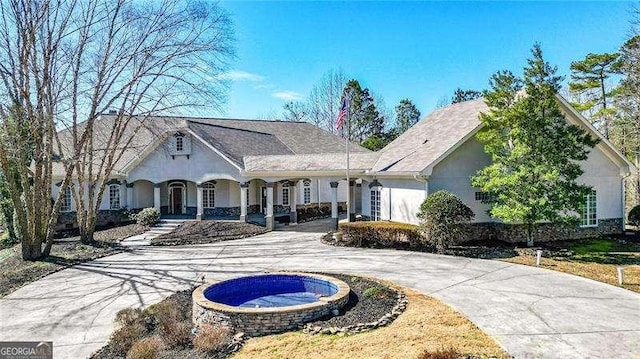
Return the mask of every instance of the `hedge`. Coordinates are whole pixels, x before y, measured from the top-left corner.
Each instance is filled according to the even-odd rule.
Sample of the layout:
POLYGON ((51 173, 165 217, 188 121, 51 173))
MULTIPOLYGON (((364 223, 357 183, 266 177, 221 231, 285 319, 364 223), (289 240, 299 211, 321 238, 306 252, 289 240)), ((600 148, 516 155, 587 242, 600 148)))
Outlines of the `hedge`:
POLYGON ((340 223, 339 228, 343 234, 343 241, 361 247, 387 247, 394 248, 421 247, 424 245, 423 238, 421 234, 420 227, 410 224, 392 222, 370 221, 372 222, 365 221, 361 222, 356 222, 340 223))
POLYGON ((638 227, 640 227, 640 205, 637 205, 631 210, 628 216, 628 223, 633 226, 638 227))

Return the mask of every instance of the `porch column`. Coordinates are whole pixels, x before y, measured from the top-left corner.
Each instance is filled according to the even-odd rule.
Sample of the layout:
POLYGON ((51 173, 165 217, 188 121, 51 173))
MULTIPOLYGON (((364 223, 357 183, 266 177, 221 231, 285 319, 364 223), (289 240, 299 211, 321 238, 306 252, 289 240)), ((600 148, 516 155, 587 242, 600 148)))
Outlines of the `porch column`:
POLYGON ((273 208, 274 196, 273 187, 274 189, 274 182, 266 183, 266 192, 267 190, 266 196, 266 211, 265 222, 267 230, 273 230, 274 228, 273 208))
POLYGON ((297 223, 297 206, 296 189, 297 181, 290 181, 289 184, 289 193, 290 215, 290 223, 292 224, 297 223))
POLYGON ((129 183, 127 182, 125 186, 126 186, 126 203, 127 207, 129 210, 133 209, 134 204, 133 199, 133 191, 134 183, 129 183))
POLYGON ((247 217, 248 195, 248 190, 249 184, 250 183, 246 182, 244 183, 240 183, 241 198, 240 199, 240 220, 241 222, 245 222, 247 221, 247 217))
POLYGON ((331 210, 332 226, 333 230, 337 230, 338 228, 338 194, 337 190, 338 186, 338 182, 334 181, 332 181, 331 183, 330 181, 331 193, 331 210))
POLYGON ((159 213, 161 208, 160 195, 160 188, 161 184, 159 183, 155 183, 154 186, 154 208, 156 208, 159 213))
POLYGON ((349 193, 348 214, 349 222, 353 222, 355 221, 356 213, 356 208, 355 203, 356 205, 355 196, 356 198, 355 185, 355 180, 350 180, 349 183, 349 190, 348 188, 349 193))
POLYGON ((204 216, 203 209, 203 188, 202 183, 196 183, 197 191, 197 208, 196 219, 198 220, 202 220, 204 216))

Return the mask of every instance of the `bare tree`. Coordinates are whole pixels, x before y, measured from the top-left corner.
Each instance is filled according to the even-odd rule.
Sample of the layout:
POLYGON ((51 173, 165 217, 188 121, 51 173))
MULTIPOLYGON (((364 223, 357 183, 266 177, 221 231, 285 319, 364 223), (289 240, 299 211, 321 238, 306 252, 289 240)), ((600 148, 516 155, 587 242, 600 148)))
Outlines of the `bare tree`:
POLYGON ((342 94, 347 82, 347 78, 341 70, 329 70, 312 89, 307 101, 308 114, 309 122, 332 133, 337 133, 334 124, 340 110, 342 94))
POLYGON ((308 117, 309 110, 307 104, 301 101, 291 101, 286 103, 283 107, 283 113, 282 115, 285 121, 302 122, 306 121, 308 117))
MULTIPOLYGON (((32 165, 20 169, 21 178, 14 187, 30 188, 24 195, 27 227, 34 227, 29 235, 34 252, 29 258, 47 255, 63 194, 67 186, 71 186, 83 241, 91 241, 104 190, 123 154, 130 149, 139 130, 163 132, 162 125, 145 121, 149 116, 160 113, 177 112, 186 107, 219 105, 224 99, 224 87, 215 76, 224 69, 232 53, 232 35, 230 19, 217 5, 176 0, 141 2, 130 0, 107 0, 30 2, 11 0, 1 4, 0 55, 4 95, 16 115, 8 117, 8 106, 2 107, 2 117, 28 125, 34 146, 32 165), (51 183, 54 166, 60 166, 64 176, 60 192, 52 205, 48 204, 52 194, 51 183), (28 224, 46 217, 47 226, 28 224), (42 254, 35 249, 43 240, 47 243, 42 254), (110 109, 116 109, 114 114, 101 119, 110 109), (27 186, 29 178, 33 178, 33 185, 27 186)), ((10 150, 18 146, 2 140, 0 160, 11 163, 10 150)), ((20 204, 21 199, 15 199, 13 204, 20 204)))

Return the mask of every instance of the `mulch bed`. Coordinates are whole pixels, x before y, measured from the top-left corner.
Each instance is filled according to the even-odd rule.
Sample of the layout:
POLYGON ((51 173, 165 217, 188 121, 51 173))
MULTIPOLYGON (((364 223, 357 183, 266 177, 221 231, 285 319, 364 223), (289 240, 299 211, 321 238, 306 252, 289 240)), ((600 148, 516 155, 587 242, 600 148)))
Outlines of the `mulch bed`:
POLYGON ((348 284, 351 290, 348 303, 340 310, 340 315, 323 317, 311 322, 309 326, 329 329, 334 328, 334 332, 339 332, 341 328, 376 322, 391 312, 398 302, 398 293, 384 284, 368 279, 362 277, 343 274, 323 273, 322 274, 337 278, 348 284))
MULTIPOLYGON (((375 322, 389 316, 398 303, 398 292, 381 283, 363 277, 342 274, 322 273, 340 279, 349 284, 351 291, 349 301, 337 316, 324 317, 307 324, 319 328, 332 328, 331 333, 345 332, 338 329, 365 323, 375 322)), ((223 350, 216 352, 204 352, 196 348, 189 341, 185 344, 166 348, 159 353, 158 358, 169 359, 184 359, 227 358, 240 348, 244 341, 242 334, 232 332, 224 346, 223 350)), ((191 321, 192 305, 192 289, 178 292, 143 311, 146 316, 145 323, 157 323, 157 319, 152 316, 159 311, 150 308, 172 302, 173 306, 179 310, 176 321, 193 326, 191 321)), ((112 339, 103 347, 92 355, 90 359, 124 359, 127 354, 118 349, 118 344, 113 342, 116 335, 112 335, 112 339)), ((147 333, 142 337, 162 336, 155 324, 147 325, 147 333)), ((127 330, 125 324, 117 330, 127 330)), ((387 323, 393 320, 388 319, 387 323)))
POLYGON ((57 271, 67 268, 73 265, 120 252, 122 248, 117 245, 121 240, 130 236, 142 233, 147 229, 136 224, 132 224, 94 232, 96 242, 90 245, 80 243, 79 237, 68 237, 54 240, 50 256, 39 261, 22 261, 21 244, 3 250, 0 262, 0 297, 4 296, 25 285, 57 271))
POLYGON ((162 246, 167 246, 214 243, 221 241, 231 240, 244 238, 266 233, 267 228, 248 223, 240 222, 226 222, 210 220, 203 221, 195 221, 185 222, 176 229, 170 233, 159 236, 151 241, 151 245, 162 246))

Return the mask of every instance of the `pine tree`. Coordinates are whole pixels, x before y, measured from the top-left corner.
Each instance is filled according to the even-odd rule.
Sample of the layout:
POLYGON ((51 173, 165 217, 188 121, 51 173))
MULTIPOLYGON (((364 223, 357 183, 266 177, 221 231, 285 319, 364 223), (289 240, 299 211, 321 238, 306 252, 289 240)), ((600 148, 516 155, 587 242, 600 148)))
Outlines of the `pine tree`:
POLYGON ((592 123, 603 132, 605 138, 609 139, 611 128, 611 120, 616 111, 612 108, 613 96, 613 89, 609 88, 608 81, 615 72, 620 55, 616 53, 611 53, 595 54, 591 53, 586 56, 584 60, 572 62, 570 67, 572 72, 569 87, 571 93, 577 96, 578 100, 571 104, 579 111, 585 113, 592 123))
POLYGON ((420 119, 421 114, 420 112, 412 101, 408 99, 402 99, 398 105, 395 108, 396 115, 395 132, 399 135, 403 133, 418 122, 420 119))
POLYGON ((589 151, 597 143, 580 127, 568 123, 561 112, 556 97, 562 78, 556 75, 557 69, 544 60, 540 46, 536 44, 525 68, 523 82, 506 70, 495 74, 490 81, 491 88, 485 96, 490 112, 479 116, 484 126, 477 136, 485 145, 485 150, 492 156, 492 164, 480 170, 471 179, 472 185, 492 194, 490 214, 508 223, 523 223, 526 228, 528 245, 532 246, 537 223, 544 220, 553 223, 577 223, 578 218, 570 213, 579 212, 587 194, 591 191, 590 187, 576 183, 577 178, 583 173, 579 163, 587 159, 589 151))
POLYGON ((618 92, 616 100, 617 114, 613 121, 612 138, 612 142, 636 165, 637 171, 633 177, 628 180, 627 187, 630 192, 632 200, 628 202, 640 205, 640 35, 635 35, 625 42, 620 51, 620 61, 617 69, 623 76, 618 92))
POLYGON ((353 79, 348 81, 343 92, 343 96, 347 96, 351 92, 351 99, 349 111, 349 123, 350 127, 349 132, 349 139, 360 144, 370 137, 377 136, 381 137, 384 131, 385 123, 385 118, 377 109, 375 101, 367 88, 363 89, 357 80, 353 79))
POLYGON ((454 95, 451 101, 451 104, 454 104, 468 101, 477 99, 481 97, 482 97, 482 92, 473 90, 463 90, 459 88, 455 90, 454 95))

